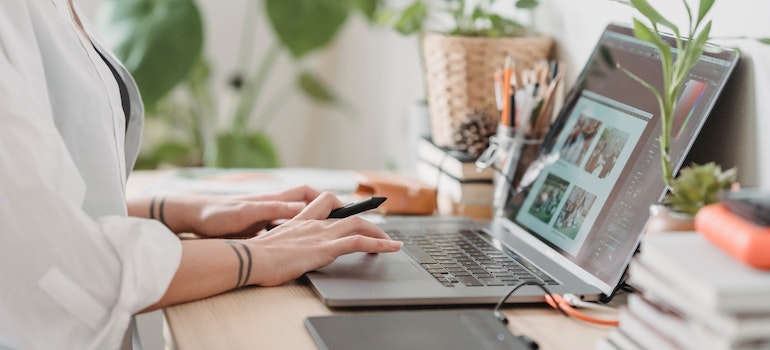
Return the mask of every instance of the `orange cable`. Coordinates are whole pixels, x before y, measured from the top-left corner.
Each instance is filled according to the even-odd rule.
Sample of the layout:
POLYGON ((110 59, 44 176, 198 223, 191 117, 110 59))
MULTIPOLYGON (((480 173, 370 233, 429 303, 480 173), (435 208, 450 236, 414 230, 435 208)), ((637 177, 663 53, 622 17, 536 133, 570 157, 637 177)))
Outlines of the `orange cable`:
POLYGON ((545 301, 552 307, 557 310, 560 309, 570 316, 581 320, 587 322, 596 324, 609 326, 613 326, 617 327, 619 324, 619 320, 611 320, 601 319, 589 316, 579 311, 574 309, 562 296, 557 294, 549 295, 547 294, 545 297, 545 301))

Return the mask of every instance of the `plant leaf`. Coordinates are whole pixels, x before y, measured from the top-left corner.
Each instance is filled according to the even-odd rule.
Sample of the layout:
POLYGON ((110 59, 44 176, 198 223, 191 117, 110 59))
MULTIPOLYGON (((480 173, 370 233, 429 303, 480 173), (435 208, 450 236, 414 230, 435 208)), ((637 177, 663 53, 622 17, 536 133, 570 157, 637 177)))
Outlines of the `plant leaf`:
POLYGON ((759 42, 763 44, 770 45, 770 37, 764 37, 766 38, 761 38, 755 39, 759 42))
POLYGON ((153 108, 156 102, 187 77, 188 73, 200 56, 203 44, 203 24, 198 8, 192 0, 166 0, 160 1, 138 0, 105 0, 100 7, 100 16, 97 21, 105 39, 135 79, 141 93, 144 104, 148 110, 153 108))
POLYGON ((316 75, 308 71, 304 71, 300 73, 297 83, 300 89, 304 94, 316 102, 325 103, 333 103, 337 101, 336 97, 328 86, 316 75))
POLYGON ((380 2, 381 1, 375 0, 350 0, 352 7, 359 9, 366 17, 368 20, 372 21, 375 19, 380 2))
POLYGON ((266 0, 265 4, 270 23, 282 45, 288 48, 294 58, 299 58, 325 45, 330 42, 347 18, 349 7, 347 2, 335 0, 266 0))
POLYGON ((403 11, 402 15, 398 19, 393 26, 395 30, 404 35, 408 35, 422 30, 422 25, 427 17, 427 6, 421 1, 415 1, 403 11))
POLYGON ((515 5, 516 8, 523 9, 532 9, 538 6, 540 1, 536 0, 518 0, 515 5))
POLYGON ((647 0, 630 0, 632 4, 641 14, 647 18, 654 24, 660 24, 673 30, 678 33, 678 28, 671 22, 664 17, 655 9, 651 6, 647 0))
POLYGON ((700 23, 706 15, 709 12, 715 1, 716 0, 700 0, 700 3, 698 17, 697 23, 700 23))
POLYGON ((669 63, 671 55, 671 48, 656 31, 654 31, 638 20, 633 19, 634 35, 641 40, 646 41, 656 46, 660 52, 662 56, 661 60, 664 64, 664 69, 668 69, 670 68, 665 66, 669 63))
POLYGON ((651 43, 656 44, 654 45, 659 46, 660 41, 658 36, 648 27, 640 21, 634 18, 633 21, 633 31, 635 36, 641 40, 651 43))
POLYGON ((217 136, 217 149, 216 166, 224 168, 273 168, 279 165, 277 153, 269 136, 262 132, 258 131, 239 133, 236 132, 230 133, 222 133, 217 136))

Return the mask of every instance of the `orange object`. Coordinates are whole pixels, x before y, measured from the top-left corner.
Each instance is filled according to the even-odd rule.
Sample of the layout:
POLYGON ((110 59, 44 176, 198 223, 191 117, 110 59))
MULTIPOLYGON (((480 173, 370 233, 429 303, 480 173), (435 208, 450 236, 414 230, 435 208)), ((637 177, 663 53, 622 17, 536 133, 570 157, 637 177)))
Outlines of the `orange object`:
POLYGON ((695 229, 703 235, 714 244, 738 260, 753 267, 763 269, 770 269, 770 254, 766 254, 770 249, 770 227, 763 227, 743 219, 733 214, 721 203, 704 206, 695 216, 695 229))
POLYGON ((609 326, 619 326, 619 321, 614 319, 603 319, 590 316, 576 310, 566 301, 562 295, 554 294, 545 294, 545 301, 552 307, 557 310, 561 309, 565 313, 571 317, 590 323, 609 326))
POLYGON ((358 197, 383 196, 389 198, 377 209, 384 214, 398 214, 429 215, 433 214, 436 209, 436 189, 431 186, 416 179, 395 173, 382 171, 361 171, 356 173, 356 179, 358 182, 358 186, 354 194, 358 197))
POLYGON ((510 55, 506 55, 505 62, 503 70, 502 91, 502 108, 500 122, 504 125, 511 126, 511 108, 513 108, 510 103, 511 93, 511 80, 512 74, 511 59, 510 55))

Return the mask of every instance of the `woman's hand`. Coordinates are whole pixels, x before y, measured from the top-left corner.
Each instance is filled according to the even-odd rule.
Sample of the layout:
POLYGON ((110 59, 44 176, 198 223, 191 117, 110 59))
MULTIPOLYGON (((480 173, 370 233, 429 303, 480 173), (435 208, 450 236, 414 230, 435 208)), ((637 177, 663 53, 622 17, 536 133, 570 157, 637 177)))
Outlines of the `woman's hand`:
POLYGON ((403 246, 401 242, 391 240, 382 230, 372 223, 357 216, 340 219, 325 219, 333 209, 343 206, 338 198, 329 192, 322 194, 298 215, 280 226, 259 236, 242 242, 250 247, 255 261, 249 284, 256 284, 264 286, 272 286, 281 284, 299 277, 305 272, 317 269, 332 263, 339 256, 355 252, 381 253, 398 251, 403 246))
POLYGON ((321 193, 307 186, 300 186, 275 194, 238 196, 198 195, 181 195, 159 196, 134 200, 129 203, 129 213, 134 216, 142 216, 158 219, 176 233, 188 232, 207 237, 249 236, 253 236, 264 228, 275 221, 293 218, 304 209, 306 205, 317 197, 321 193))
POLYGON ((324 193, 309 204, 294 218, 270 231, 249 239, 241 240, 229 240, 215 239, 182 241, 182 259, 175 275, 163 298, 144 311, 152 310, 179 303, 203 298, 247 285, 275 286, 300 277, 303 273, 317 269, 332 263, 339 256, 355 252, 382 253, 399 251, 402 242, 393 241, 377 226, 356 216, 340 219, 325 219, 333 209, 343 205, 332 193, 324 193))

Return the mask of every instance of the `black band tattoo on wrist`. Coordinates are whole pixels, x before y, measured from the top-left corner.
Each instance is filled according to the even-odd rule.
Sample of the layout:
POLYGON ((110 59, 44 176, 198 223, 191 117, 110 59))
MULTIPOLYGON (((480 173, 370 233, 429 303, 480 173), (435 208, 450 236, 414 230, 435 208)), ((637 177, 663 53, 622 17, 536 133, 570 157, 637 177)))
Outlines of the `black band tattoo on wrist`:
POLYGON ((239 261, 239 265, 238 278, 236 283, 235 288, 238 288, 244 286, 248 283, 252 266, 252 256, 249 249, 245 244, 239 242, 233 241, 225 241, 234 251, 239 261), (239 249, 239 248, 243 249, 243 255, 239 249), (244 265, 244 259, 246 263, 244 265))
POLYGON ((155 219, 154 209, 155 205, 156 196, 153 196, 151 199, 149 209, 149 215, 150 219, 155 219))
POLYGON ((159 204, 159 210, 158 208, 159 214, 159 221, 163 224, 167 226, 168 226, 165 221, 164 214, 164 204, 166 200, 167 196, 163 196, 159 204))

